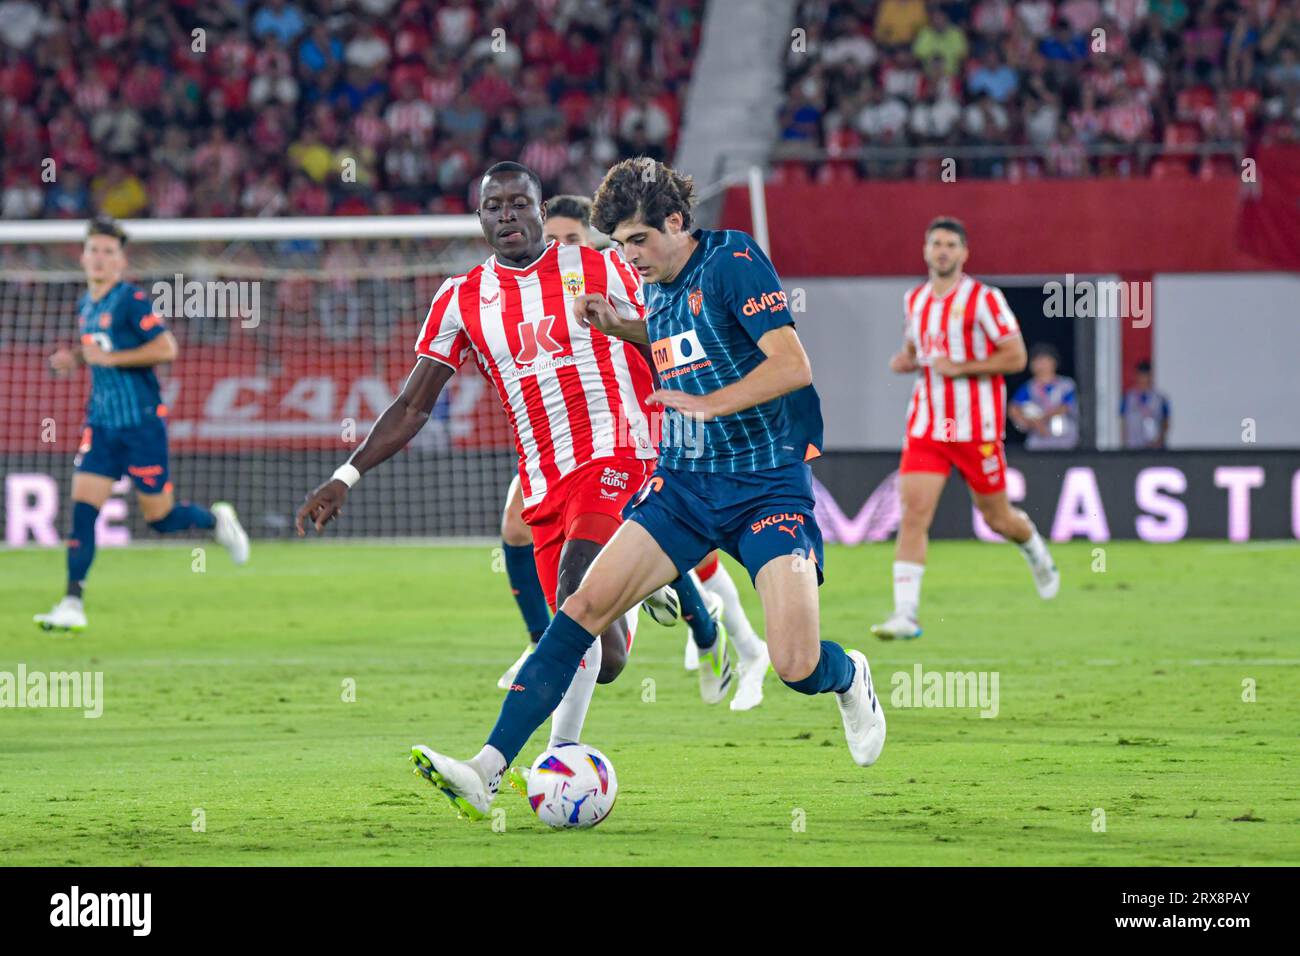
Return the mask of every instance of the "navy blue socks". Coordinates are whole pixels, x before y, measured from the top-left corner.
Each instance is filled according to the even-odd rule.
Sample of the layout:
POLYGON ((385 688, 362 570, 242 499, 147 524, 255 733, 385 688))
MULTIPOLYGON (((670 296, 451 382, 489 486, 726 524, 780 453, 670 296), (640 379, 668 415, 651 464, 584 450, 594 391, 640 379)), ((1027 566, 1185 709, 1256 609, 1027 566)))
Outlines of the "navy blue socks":
POLYGON ((717 626, 709 614, 703 597, 689 574, 684 574, 674 581, 671 585, 678 595, 682 616, 690 628, 692 637, 700 651, 708 651, 717 639, 717 626))
POLYGON ((207 530, 215 527, 215 518, 210 511, 200 506, 186 502, 174 505, 173 509, 162 519, 149 523, 150 527, 160 533, 170 533, 197 528, 207 530))
POLYGON ((555 615, 535 649, 521 668, 504 702, 497 722, 486 743, 501 753, 508 766, 515 758, 534 731, 549 717, 568 689, 580 663, 596 638, 561 610, 555 615))
POLYGON ((811 674, 801 680, 793 682, 784 681, 788 687, 800 693, 811 695, 830 692, 843 693, 851 687, 855 674, 855 664, 840 645, 833 642, 822 640, 820 644, 821 651, 817 665, 811 674))
POLYGON ((72 525, 67 547, 68 596, 81 597, 83 583, 95 556, 96 544, 96 524, 99 513, 99 509, 85 502, 73 502, 72 525))
POLYGON ((550 622, 550 612, 538 578, 533 545, 513 546, 502 541, 506 570, 511 588, 533 643, 538 641, 550 622))

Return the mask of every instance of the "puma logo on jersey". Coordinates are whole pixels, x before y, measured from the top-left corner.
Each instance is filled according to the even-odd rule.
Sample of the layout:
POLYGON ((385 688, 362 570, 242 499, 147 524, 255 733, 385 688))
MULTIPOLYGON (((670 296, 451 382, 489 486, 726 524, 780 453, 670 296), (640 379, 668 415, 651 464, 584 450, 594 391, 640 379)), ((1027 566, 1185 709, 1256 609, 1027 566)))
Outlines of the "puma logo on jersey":
POLYGON ((783 525, 778 525, 778 530, 789 534, 793 538, 797 537, 796 528, 783 525))
POLYGON ((734 258, 742 258, 752 262, 751 251, 747 249, 746 250, 732 253, 734 258))

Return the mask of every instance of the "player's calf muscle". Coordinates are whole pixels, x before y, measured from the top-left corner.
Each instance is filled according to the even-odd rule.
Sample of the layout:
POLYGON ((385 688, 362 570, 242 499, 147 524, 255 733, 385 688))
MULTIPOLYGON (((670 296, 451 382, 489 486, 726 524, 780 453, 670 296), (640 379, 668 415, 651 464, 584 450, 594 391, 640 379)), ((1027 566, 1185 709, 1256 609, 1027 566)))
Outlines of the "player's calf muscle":
MULTIPOLYGON (((594 541, 577 539, 566 542, 561 557, 557 587, 557 603, 565 604, 570 596, 581 584, 589 568, 603 545, 594 541)), ((602 644, 602 661, 597 683, 610 683, 620 674, 627 662, 627 631, 621 615, 599 631, 602 644)))
POLYGON ((773 668, 783 681, 796 682, 809 676, 817 666, 820 654, 819 607, 815 572, 799 558, 773 558, 760 570, 755 582, 763 607, 768 648, 773 668))

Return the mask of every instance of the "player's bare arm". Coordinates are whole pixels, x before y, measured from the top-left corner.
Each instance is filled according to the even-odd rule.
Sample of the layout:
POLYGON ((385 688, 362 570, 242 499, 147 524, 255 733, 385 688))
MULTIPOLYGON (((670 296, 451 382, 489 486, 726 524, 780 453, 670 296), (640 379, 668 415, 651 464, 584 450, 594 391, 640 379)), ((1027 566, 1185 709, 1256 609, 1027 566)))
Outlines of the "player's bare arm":
POLYGON ((933 359, 932 368, 941 375, 953 377, 989 374, 1012 374, 1020 372, 1026 367, 1028 359, 1027 350, 1022 337, 1018 334, 997 342, 994 349, 986 359, 957 362, 946 356, 939 356, 933 359))
POLYGON ((642 344, 648 344, 647 326, 643 320, 621 318, 603 294, 588 293, 576 297, 573 304, 573 315, 582 325, 594 327, 607 335, 642 344))
POLYGON ((915 345, 908 339, 903 344, 902 348, 890 358, 889 366, 891 371, 898 374, 915 373, 920 367, 917 361, 915 345))
POLYGON ((806 353, 792 324, 766 331, 756 343, 767 357, 749 373, 736 382, 710 393, 695 395, 676 390, 660 389, 652 394, 651 400, 704 420, 729 415, 775 399, 812 383, 812 369, 806 353))
MULTIPOLYGON (((449 365, 422 357, 417 362, 396 399, 385 409, 366 438, 347 462, 363 474, 391 457, 407 445, 426 423, 440 394, 454 371, 449 365)), ((305 534, 304 520, 310 521, 320 533, 333 518, 338 517, 350 486, 342 480, 333 477, 312 491, 296 515, 296 527, 299 537, 305 534)))
POLYGON ((176 340, 171 332, 165 332, 145 344, 136 348, 110 352, 103 349, 92 339, 85 342, 82 347, 81 354, 86 365, 108 367, 150 367, 171 362, 177 357, 179 350, 176 340))

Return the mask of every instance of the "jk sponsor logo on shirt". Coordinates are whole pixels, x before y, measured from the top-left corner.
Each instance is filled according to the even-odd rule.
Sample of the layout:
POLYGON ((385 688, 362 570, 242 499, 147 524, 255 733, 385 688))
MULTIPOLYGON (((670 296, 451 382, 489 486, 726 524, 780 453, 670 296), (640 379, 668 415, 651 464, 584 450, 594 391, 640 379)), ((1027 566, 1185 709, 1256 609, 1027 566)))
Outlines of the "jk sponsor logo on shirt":
POLYGON ((712 362, 707 356, 700 342, 697 332, 693 329, 657 340, 651 346, 655 364, 661 380, 667 380, 688 372, 693 372, 711 366, 712 362))

